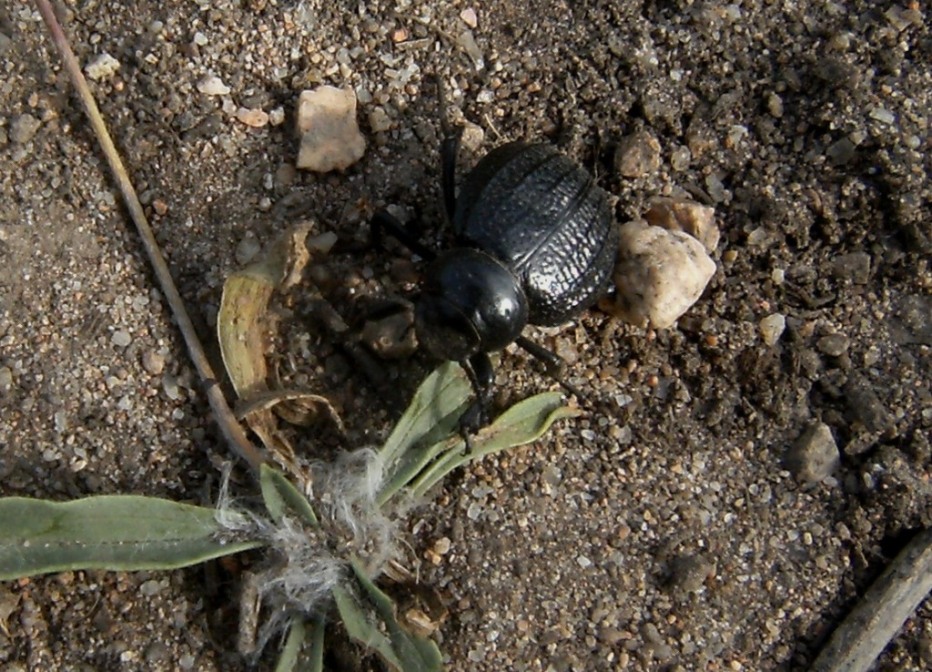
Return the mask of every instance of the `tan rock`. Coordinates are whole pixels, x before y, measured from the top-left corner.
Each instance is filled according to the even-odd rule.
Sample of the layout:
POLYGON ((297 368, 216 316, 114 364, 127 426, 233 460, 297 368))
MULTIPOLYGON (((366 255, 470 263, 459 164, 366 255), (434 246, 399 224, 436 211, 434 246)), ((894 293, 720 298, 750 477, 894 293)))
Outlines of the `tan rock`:
POLYGON ((330 86, 321 86, 316 89, 303 91, 299 98, 297 116, 297 131, 300 137, 300 147, 296 164, 298 168, 320 172, 346 169, 362 157, 366 146, 365 140, 359 129, 356 117, 356 95, 352 89, 341 89, 330 86))
POLYGON ((635 220, 622 225, 619 246, 619 251, 613 277, 617 291, 614 302, 602 302, 602 308, 628 322, 641 326, 649 324, 658 329, 670 327, 698 300, 715 271, 716 266, 699 241, 682 231, 671 231, 661 227, 651 226, 643 220, 635 220))
POLYGON ((683 231, 700 241, 709 253, 713 252, 717 247, 720 237, 720 232, 715 222, 715 211, 713 207, 704 205, 687 199, 673 198, 659 198, 654 200, 644 217, 649 224, 673 231, 683 231))

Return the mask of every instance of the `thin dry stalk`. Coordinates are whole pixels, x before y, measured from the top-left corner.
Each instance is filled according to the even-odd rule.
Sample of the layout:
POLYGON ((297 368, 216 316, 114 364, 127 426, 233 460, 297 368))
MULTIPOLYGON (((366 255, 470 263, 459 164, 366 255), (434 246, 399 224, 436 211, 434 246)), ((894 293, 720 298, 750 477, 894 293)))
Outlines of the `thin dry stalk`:
POLYGON ((61 54, 65 69, 74 85, 103 152, 109 164, 140 237, 157 280, 182 334, 190 357, 204 386, 211 408, 223 435, 233 452, 245 460, 257 475, 264 459, 256 447, 251 444, 241 426, 236 420, 222 392, 159 247, 156 241, 124 165, 112 140, 74 54, 48 0, 36 0, 36 5, 48 28, 54 44, 61 54))

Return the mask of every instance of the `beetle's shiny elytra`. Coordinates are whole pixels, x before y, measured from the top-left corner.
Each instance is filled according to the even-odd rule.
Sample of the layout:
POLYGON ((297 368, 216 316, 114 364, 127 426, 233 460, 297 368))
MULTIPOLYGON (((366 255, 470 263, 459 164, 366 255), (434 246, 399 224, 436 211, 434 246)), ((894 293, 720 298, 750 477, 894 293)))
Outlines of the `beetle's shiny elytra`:
POLYGON ((610 277, 617 248, 617 235, 607 194, 596 185, 590 175, 550 145, 515 142, 501 146, 486 155, 467 176, 456 202, 454 225, 459 244, 484 251, 500 261, 517 275, 527 297, 530 323, 538 325, 560 325, 592 304, 605 288, 610 277))

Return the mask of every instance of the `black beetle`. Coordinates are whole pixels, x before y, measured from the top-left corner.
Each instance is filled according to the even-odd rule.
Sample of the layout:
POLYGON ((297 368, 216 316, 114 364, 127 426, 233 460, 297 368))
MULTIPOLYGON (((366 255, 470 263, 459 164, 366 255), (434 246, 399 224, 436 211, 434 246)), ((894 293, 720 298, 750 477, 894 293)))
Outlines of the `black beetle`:
POLYGON ((419 342, 437 359, 459 361, 468 374, 478 398, 480 416, 473 421, 482 424, 494 376, 488 354, 515 342, 548 365, 551 371, 562 366, 560 357, 520 335, 527 324, 547 326, 561 324, 593 304, 606 288, 612 272, 619 238, 608 196, 587 172, 548 144, 507 143, 487 153, 467 175, 457 197, 455 193, 455 166, 460 133, 448 133, 442 148, 442 182, 445 211, 455 233, 454 247, 438 255, 419 243, 406 228, 386 211, 375 213, 372 230, 377 237, 384 228, 429 262, 415 310, 415 327, 419 342))

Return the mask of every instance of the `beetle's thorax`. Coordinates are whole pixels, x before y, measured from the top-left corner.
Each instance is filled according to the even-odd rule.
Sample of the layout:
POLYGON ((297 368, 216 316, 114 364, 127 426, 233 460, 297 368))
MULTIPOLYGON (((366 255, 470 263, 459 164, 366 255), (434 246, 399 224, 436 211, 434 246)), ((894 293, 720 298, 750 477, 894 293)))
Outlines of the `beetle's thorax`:
POLYGON ((528 303, 519 279, 498 260, 484 252, 468 248, 454 248, 442 254, 430 264, 426 271, 421 295, 416 312, 416 329, 420 343, 435 356, 442 359, 463 360, 476 353, 499 350, 514 341, 520 335, 528 320, 528 303))

